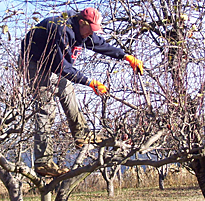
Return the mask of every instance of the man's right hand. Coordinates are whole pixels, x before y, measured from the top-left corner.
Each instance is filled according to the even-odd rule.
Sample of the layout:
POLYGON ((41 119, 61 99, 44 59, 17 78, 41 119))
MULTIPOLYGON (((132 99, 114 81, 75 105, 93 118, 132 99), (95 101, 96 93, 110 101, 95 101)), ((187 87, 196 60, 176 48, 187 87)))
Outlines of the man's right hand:
POLYGON ((136 71, 140 73, 142 76, 143 74, 143 62, 140 60, 139 60, 135 57, 131 55, 125 55, 125 60, 129 61, 130 64, 133 69, 134 73, 136 71))

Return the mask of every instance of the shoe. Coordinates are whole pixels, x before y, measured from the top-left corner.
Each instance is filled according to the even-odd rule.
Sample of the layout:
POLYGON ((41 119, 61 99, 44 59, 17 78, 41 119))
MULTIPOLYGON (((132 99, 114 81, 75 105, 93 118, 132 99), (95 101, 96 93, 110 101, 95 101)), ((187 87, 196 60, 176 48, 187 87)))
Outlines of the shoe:
POLYGON ((81 137, 75 139, 75 143, 77 148, 79 147, 80 148, 85 144, 96 144, 101 143, 104 139, 105 141, 105 136, 101 135, 103 134, 99 134, 93 135, 95 134, 91 131, 90 131, 88 132, 87 132, 85 136, 81 137))
POLYGON ((69 172, 69 169, 67 168, 60 169, 53 161, 51 162, 50 162, 47 164, 42 164, 38 166, 35 167, 35 172, 36 172, 42 176, 46 176, 46 175, 54 177, 56 177, 66 173, 69 172))

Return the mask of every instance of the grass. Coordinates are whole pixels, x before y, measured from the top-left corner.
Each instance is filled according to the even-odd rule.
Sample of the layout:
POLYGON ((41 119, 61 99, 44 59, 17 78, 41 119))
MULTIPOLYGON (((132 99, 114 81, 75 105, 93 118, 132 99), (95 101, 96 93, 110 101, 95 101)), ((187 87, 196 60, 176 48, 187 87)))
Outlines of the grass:
MULTIPOLYGON (((73 193, 69 199, 69 201, 160 201, 204 201, 204 198, 199 188, 197 187, 178 187, 174 188, 166 188, 166 189, 162 191, 157 188, 132 188, 117 190, 115 190, 115 195, 113 198, 109 198, 106 191, 86 192, 77 193, 73 193)), ((24 201, 40 201, 40 196, 36 196, 34 197, 26 197, 25 196, 24 201)), ((9 199, 1 198, 0 197, 0 201, 9 201, 9 199)), ((52 201, 56 198, 53 197, 52 201)))
POLYGON ((157 188, 138 188, 136 189, 132 188, 119 190, 115 192, 115 196, 114 198, 110 198, 107 196, 107 192, 100 192, 80 193, 76 193, 71 196, 69 200, 72 201, 108 201, 106 200, 113 201, 137 201, 135 200, 142 201, 193 201, 204 201, 204 198, 199 188, 193 187, 191 188, 186 187, 182 188, 168 188, 162 191, 157 188))

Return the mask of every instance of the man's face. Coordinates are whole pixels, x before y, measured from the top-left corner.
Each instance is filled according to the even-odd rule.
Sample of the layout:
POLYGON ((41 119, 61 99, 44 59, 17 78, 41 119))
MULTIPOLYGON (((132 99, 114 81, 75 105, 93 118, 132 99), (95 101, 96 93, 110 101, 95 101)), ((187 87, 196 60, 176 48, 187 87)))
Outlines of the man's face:
POLYGON ((80 20, 79 22, 80 28, 80 33, 82 38, 87 38, 88 36, 93 34, 93 31, 92 31, 90 26, 89 23, 85 22, 84 20, 80 20))

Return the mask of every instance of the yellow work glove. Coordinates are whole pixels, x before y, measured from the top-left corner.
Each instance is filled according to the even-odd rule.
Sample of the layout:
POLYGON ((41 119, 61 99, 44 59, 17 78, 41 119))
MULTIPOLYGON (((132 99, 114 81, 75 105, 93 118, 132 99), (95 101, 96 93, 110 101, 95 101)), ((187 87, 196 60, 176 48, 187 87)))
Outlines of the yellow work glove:
POLYGON ((105 86, 100 82, 96 80, 91 80, 87 85, 91 87, 94 91, 96 94, 97 95, 102 95, 106 93, 107 93, 108 89, 106 86, 105 86))
POLYGON ((125 60, 128 61, 133 69, 134 73, 136 71, 140 73, 142 76, 143 74, 143 62, 140 60, 139 60, 133 56, 131 55, 125 55, 125 60))

